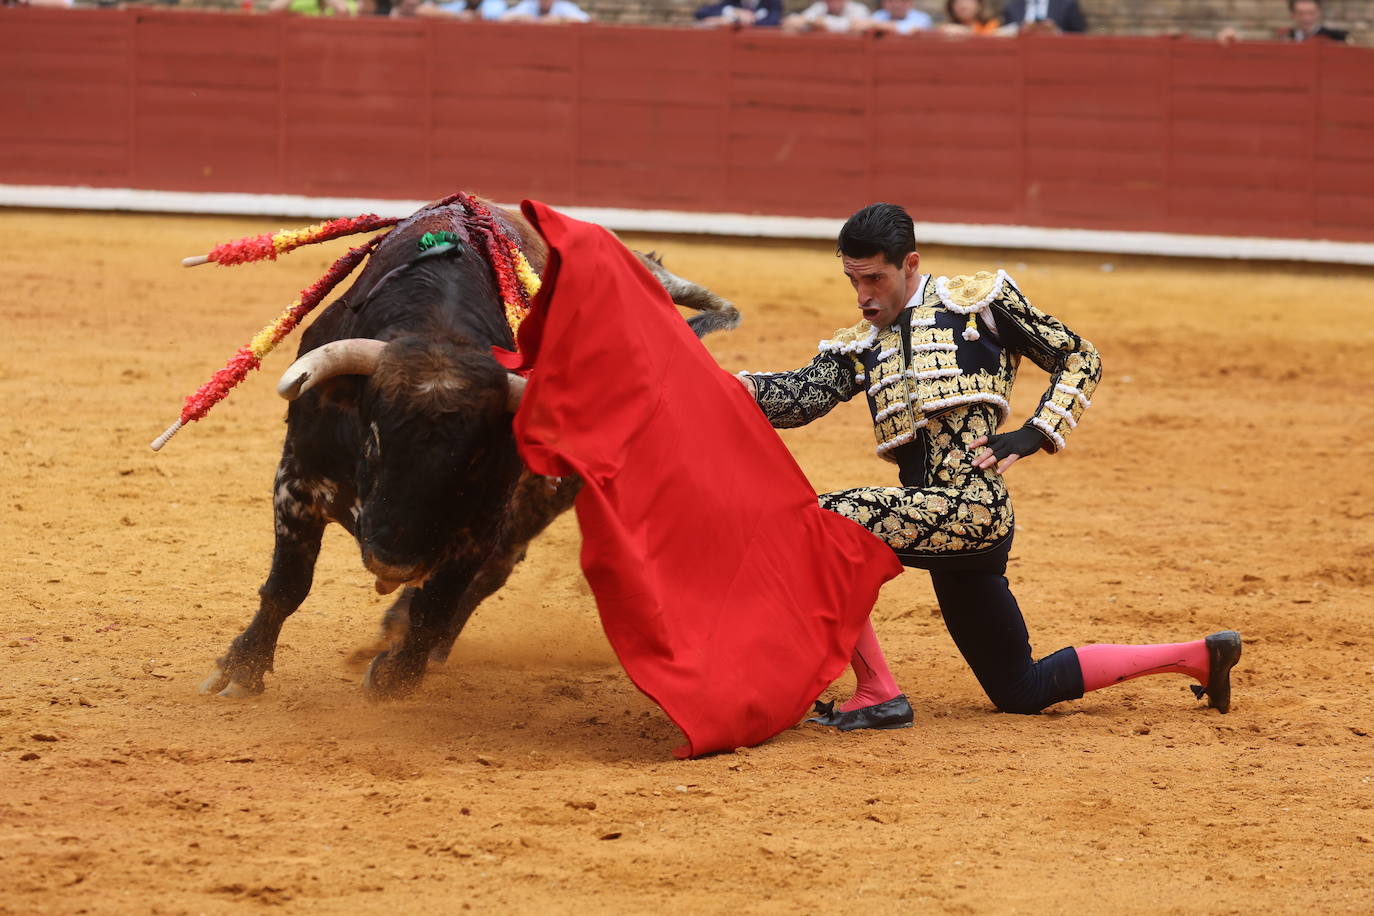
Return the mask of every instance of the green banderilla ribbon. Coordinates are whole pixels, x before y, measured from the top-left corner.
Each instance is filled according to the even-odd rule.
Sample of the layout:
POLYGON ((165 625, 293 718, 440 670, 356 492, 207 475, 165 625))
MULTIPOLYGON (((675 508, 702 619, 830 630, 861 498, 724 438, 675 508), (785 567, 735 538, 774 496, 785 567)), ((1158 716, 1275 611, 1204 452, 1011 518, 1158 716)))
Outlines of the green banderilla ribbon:
POLYGON ((418 248, 422 256, 427 257, 436 255, 451 251, 462 252, 462 246, 456 233, 449 231, 441 231, 439 232, 428 232, 421 236, 418 242, 418 248))

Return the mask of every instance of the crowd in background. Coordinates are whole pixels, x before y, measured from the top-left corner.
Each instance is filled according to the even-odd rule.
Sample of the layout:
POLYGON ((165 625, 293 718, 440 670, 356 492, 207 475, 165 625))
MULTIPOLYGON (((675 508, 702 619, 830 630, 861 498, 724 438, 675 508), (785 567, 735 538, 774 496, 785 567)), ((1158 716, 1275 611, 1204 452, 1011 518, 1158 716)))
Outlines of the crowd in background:
POLYGON ((993 13, 984 7, 982 0, 945 0, 944 20, 937 23, 930 14, 915 7, 912 0, 880 0, 876 11, 858 0, 817 0, 800 12, 783 16, 780 0, 722 0, 699 8, 695 14, 699 25, 731 28, 776 26, 787 32, 815 31, 836 33, 855 32, 907 34, 932 30, 947 34, 970 35, 1012 35, 1027 30, 1055 33, 1087 32, 1087 24, 1077 0, 1008 0, 993 13))
MULTIPOLYGON (((1027 33, 1068 34, 1088 32, 1088 21, 1077 0, 945 0, 942 21, 914 5, 913 0, 876 0, 876 10, 860 0, 816 0, 798 12, 784 13, 783 0, 716 0, 698 8, 694 15, 697 26, 734 29, 775 28, 785 32, 816 32, 908 35, 927 31, 956 36, 1008 36, 1027 33)), ((268 11, 309 16, 353 16, 426 17, 506 22, 585 23, 593 18, 573 0, 267 0, 268 11)), ((1325 24, 1321 0, 1286 0, 1291 23, 1275 29, 1272 38, 1288 41, 1322 40, 1346 43, 1349 32, 1325 24)), ((0 0, 4 5, 73 6, 76 0, 0 0)), ((1238 39, 1237 30, 1225 25, 1216 36, 1225 44, 1238 39)), ((261 8, 262 0, 242 0, 243 9, 261 8)), ((117 5, 123 0, 94 0, 95 5, 117 5)), ((160 0, 173 5, 179 0, 160 0)))
POLYGON ((304 15, 377 15, 401 18, 413 16, 473 20, 520 22, 540 22, 549 24, 589 22, 592 18, 572 0, 514 0, 509 4, 504 0, 270 0, 269 10, 304 15))
MULTIPOLYGON (((944 0, 944 20, 937 23, 929 13, 916 8, 911 0, 879 0, 875 11, 858 0, 817 0, 800 12, 784 15, 781 0, 719 0, 702 6, 694 13, 699 25, 709 27, 740 28, 777 27, 784 31, 860 32, 906 34, 932 30, 947 34, 970 36, 1004 36, 1026 33, 1067 34, 1088 32, 1088 22, 1077 0, 991 0, 996 4, 991 10, 985 0, 944 0)), ((1324 40, 1347 42, 1349 33, 1324 24, 1321 0, 1286 0, 1292 25, 1276 29, 1274 37, 1287 41, 1324 40)), ((1217 36, 1223 43, 1236 40, 1236 30, 1227 25, 1217 36)))

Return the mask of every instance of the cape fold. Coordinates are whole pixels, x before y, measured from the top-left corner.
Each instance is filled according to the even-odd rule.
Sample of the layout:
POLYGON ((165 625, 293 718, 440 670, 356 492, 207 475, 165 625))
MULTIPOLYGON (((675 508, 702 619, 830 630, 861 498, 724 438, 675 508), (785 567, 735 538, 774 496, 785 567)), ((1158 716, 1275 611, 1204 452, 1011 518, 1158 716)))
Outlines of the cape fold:
POLYGON ((757 406, 734 377, 720 369, 683 320, 665 291, 618 239, 599 226, 572 219, 537 202, 525 201, 521 209, 550 244, 550 257, 541 290, 520 329, 518 354, 497 353, 507 367, 530 375, 514 427, 521 456, 533 472, 550 476, 579 475, 585 483, 575 505, 583 537, 581 561, 610 643, 632 681, 665 711, 687 738, 677 756, 692 756, 757 744, 794 725, 817 696, 843 671, 881 585, 902 570, 891 549, 860 526, 818 507, 814 490, 757 406))

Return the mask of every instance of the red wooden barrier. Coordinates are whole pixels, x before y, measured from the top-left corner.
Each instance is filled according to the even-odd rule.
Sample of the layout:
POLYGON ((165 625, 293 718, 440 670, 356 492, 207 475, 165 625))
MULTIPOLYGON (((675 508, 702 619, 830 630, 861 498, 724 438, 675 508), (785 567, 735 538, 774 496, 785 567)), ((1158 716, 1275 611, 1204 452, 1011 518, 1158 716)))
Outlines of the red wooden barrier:
POLYGON ((505 201, 531 195, 557 204, 834 217, 878 198, 906 203, 921 220, 1374 241, 1374 50, 1313 43, 1219 45, 1168 40, 1090 37, 960 41, 601 27, 544 27, 423 21, 337 20, 155 11, 69 11, 9 7, 0 11, 0 183, 426 199, 465 187, 505 201))

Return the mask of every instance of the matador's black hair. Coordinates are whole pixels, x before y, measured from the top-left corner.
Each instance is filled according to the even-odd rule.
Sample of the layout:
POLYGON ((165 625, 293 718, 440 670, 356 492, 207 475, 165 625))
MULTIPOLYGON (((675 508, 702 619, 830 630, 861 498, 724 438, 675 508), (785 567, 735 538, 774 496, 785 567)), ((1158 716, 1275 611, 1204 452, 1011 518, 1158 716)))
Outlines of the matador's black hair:
POLYGON ((881 253, 889 264, 901 266, 907 254, 916 250, 913 220, 902 207, 887 203, 874 203, 860 210, 849 218, 840 231, 837 242, 837 253, 852 258, 866 258, 881 253))

